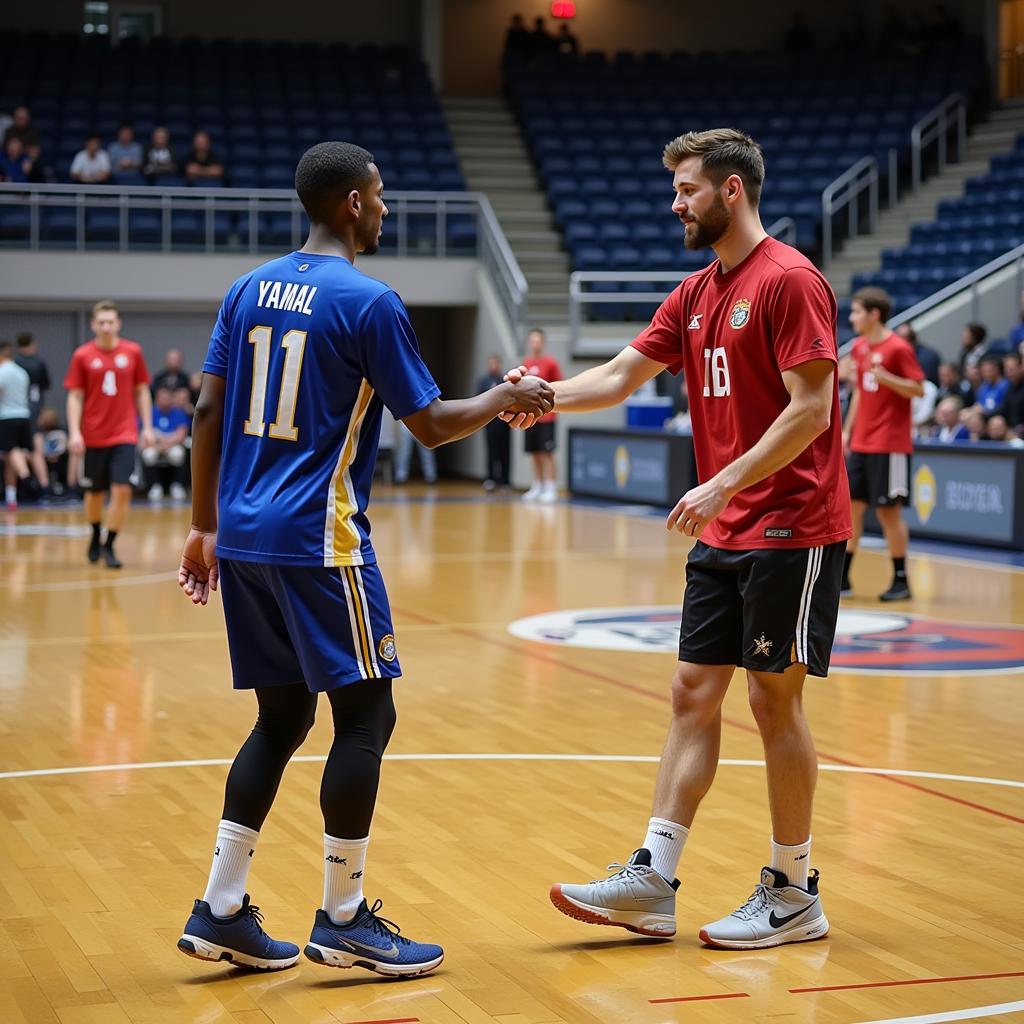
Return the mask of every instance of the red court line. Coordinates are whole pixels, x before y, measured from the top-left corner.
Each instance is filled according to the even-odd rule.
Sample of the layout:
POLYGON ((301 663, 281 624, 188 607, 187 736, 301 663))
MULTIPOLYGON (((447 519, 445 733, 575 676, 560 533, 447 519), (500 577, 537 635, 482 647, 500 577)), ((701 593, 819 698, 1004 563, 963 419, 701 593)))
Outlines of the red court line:
POLYGON ((788 989, 792 994, 876 988, 928 984, 999 979, 1007 978, 1024 977, 1024 971, 976 975, 970 976, 957 976, 864 983, 788 989))
MULTIPOLYGON (((649 690, 582 666, 566 663, 557 658, 532 648, 529 641, 515 643, 490 637, 478 632, 458 627, 453 632, 474 640, 503 648, 537 661, 541 661, 561 669, 591 678, 661 703, 670 703, 670 697, 666 694, 649 690)), ((1024 818, 899 777, 880 773, 870 773, 873 777, 881 779, 1016 823, 1024 825, 1024 818)), ((864 768, 862 764, 819 750, 818 754, 822 759, 851 767, 864 768)), ((734 728, 753 734, 760 735, 756 727, 744 722, 723 716, 723 722, 734 728)), ((397 613, 417 619, 424 624, 443 625, 443 622, 404 609, 394 608, 397 613)))
POLYGON ((648 1003, 655 1004, 659 1004, 676 1003, 694 1001, 717 1000, 749 997, 749 993, 729 993, 727 994, 704 995, 684 997, 674 997, 654 999, 650 999, 648 1003))
POLYGON ((348 1022, 348 1024, 419 1024, 419 1018, 409 1017, 405 1018, 400 1018, 381 1020, 372 1020, 348 1022))

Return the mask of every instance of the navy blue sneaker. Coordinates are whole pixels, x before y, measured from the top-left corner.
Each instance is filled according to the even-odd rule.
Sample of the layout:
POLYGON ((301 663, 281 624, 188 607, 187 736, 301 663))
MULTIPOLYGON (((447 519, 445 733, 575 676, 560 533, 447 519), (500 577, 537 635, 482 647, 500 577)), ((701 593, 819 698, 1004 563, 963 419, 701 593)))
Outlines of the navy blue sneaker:
POLYGON ((318 909, 309 942, 304 951, 307 958, 321 965, 342 968, 357 966, 388 976, 407 977, 425 974, 437 968, 444 959, 443 949, 436 944, 418 943, 400 935, 398 926, 376 914, 383 904, 379 899, 370 908, 363 899, 353 920, 344 926, 334 923, 323 909, 318 909))
POLYGON ((278 970, 293 966, 299 958, 299 948, 296 944, 274 940, 261 928, 262 918, 257 907, 250 904, 250 896, 245 894, 241 909, 233 915, 224 918, 214 916, 208 903, 197 899, 176 947, 185 954, 198 959, 217 962, 226 960, 240 966, 266 970, 278 970))

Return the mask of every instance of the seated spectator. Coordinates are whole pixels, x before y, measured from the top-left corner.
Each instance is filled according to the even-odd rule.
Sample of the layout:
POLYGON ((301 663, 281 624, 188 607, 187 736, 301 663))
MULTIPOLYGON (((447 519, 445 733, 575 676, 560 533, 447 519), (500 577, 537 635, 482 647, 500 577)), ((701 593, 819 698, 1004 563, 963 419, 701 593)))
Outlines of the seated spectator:
POLYGON ((1004 404, 1009 387, 1008 383, 1002 376, 1002 365, 998 356, 986 356, 981 360, 979 367, 982 382, 976 390, 976 399, 986 415, 991 415, 1001 410, 1004 404))
POLYGON ((979 406, 975 405, 962 411, 960 415, 960 420, 968 432, 967 440, 974 442, 985 439, 986 433, 986 423, 984 415, 979 406))
POLYGON ((164 366, 162 370, 153 377, 152 389, 154 396, 157 390, 164 388, 174 392, 181 388, 189 386, 189 379, 183 368, 183 355, 180 349, 173 348, 166 351, 164 366))
POLYGON ((8 126, 4 134, 3 143, 5 147, 7 142, 10 138, 18 138, 24 147, 41 145, 38 133, 31 123, 31 115, 27 106, 21 105, 13 110, 13 123, 8 126))
POLYGON ((195 410, 195 405, 192 399, 192 392, 189 386, 176 388, 173 394, 173 402, 175 407, 185 413, 189 421, 189 434, 191 434, 191 425, 195 410))
POLYGON ((31 183, 39 183, 52 182, 56 179, 51 167, 44 164, 40 145, 28 145, 25 150, 25 165, 27 172, 27 180, 31 183))
POLYGON ((185 175, 190 184, 202 184, 206 181, 212 179, 221 180, 224 175, 224 166, 217 154, 211 149, 209 136, 206 132, 200 131, 194 135, 192 148, 186 160, 185 175))
POLYGON ((939 353, 934 349, 924 344, 920 339, 917 333, 909 323, 905 323, 896 328, 896 333, 912 344, 919 363, 925 375, 926 379, 937 385, 939 384, 938 371, 941 360, 939 353))
POLYGON ((1024 447, 1024 441, 1012 433, 1005 417, 997 414, 989 417, 986 426, 986 439, 993 442, 1008 443, 1015 447, 1024 447))
POLYGON ((143 153, 141 144, 135 140, 133 128, 128 123, 120 125, 116 140, 109 146, 107 151, 111 161, 114 174, 130 174, 140 172, 143 161, 143 153))
POLYGON ((109 180, 111 173, 111 163, 107 152, 101 148, 100 136, 94 135, 87 139, 85 148, 77 153, 71 165, 70 174, 72 180, 85 184, 103 184, 109 180))
POLYGON ((978 400, 978 393, 983 381, 980 365, 976 363, 966 367, 965 374, 965 381, 961 382, 961 388, 966 383, 974 397, 973 404, 977 404, 978 400))
POLYGON ((952 396, 941 399, 935 409, 935 425, 931 433, 931 438, 942 443, 951 443, 970 440, 969 430, 961 421, 962 404, 959 398, 952 396))
POLYGON ((143 169, 143 173, 152 183, 155 178, 161 175, 173 175, 178 173, 177 159, 170 145, 168 130, 163 127, 155 127, 152 133, 150 145, 147 152, 143 169))
POLYGON ((555 48, 560 55, 565 56, 570 56, 578 54, 578 40, 572 33, 567 22, 562 22, 559 28, 558 34, 555 38, 555 48))
POLYGON ((42 437, 42 453, 47 465, 51 491, 54 497, 64 497, 74 482, 69 480, 68 436, 60 421, 58 414, 54 409, 47 407, 40 410, 35 428, 42 437))
POLYGON ((1012 429, 1018 434, 1024 434, 1024 361, 1019 353, 1014 352, 1006 355, 1003 359, 1004 376, 1008 385, 1002 411, 1012 429))
POLYGON ((959 369, 962 376, 966 376, 968 368, 977 364, 986 352, 985 340, 987 336, 987 330, 984 325, 976 323, 969 323, 964 326, 961 338, 961 352, 959 362, 959 369))
POLYGON ((975 398, 973 390, 968 382, 963 380, 957 368, 953 363, 942 362, 938 370, 938 388, 937 397, 939 401, 947 397, 957 397, 965 407, 975 404, 975 398))
POLYGON ((2 158, 0 158, 0 180, 19 183, 28 182, 31 164, 24 151, 24 144, 16 135, 8 138, 4 145, 2 158))
POLYGON ((142 461, 147 470, 148 496, 150 500, 161 500, 164 495, 164 487, 160 478, 165 471, 171 478, 170 497, 178 502, 186 497, 185 480, 185 464, 186 456, 185 441, 188 434, 189 420, 185 413, 174 406, 172 391, 164 386, 157 390, 154 401, 153 418, 154 445, 142 450, 142 461))

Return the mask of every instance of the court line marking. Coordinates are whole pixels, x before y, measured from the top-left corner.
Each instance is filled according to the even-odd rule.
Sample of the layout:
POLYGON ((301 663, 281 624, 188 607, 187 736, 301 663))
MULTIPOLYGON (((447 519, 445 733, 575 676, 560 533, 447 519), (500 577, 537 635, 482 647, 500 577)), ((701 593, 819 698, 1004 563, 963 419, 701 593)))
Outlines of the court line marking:
MULTIPOLYGON (((658 755, 629 755, 467 752, 463 753, 397 753, 384 755, 384 760, 433 762, 486 761, 562 762, 579 763, 634 763, 653 764, 661 761, 658 755)), ((209 758, 200 759, 105 764, 5 771, 0 772, 0 780, 138 770, 219 766, 230 766, 235 758, 209 758)), ((1024 789, 1024 781, 989 777, 911 770, 849 765, 820 765, 819 770, 828 772, 888 776, 900 776, 1024 789)), ((764 759, 721 759, 718 765, 726 767, 765 767, 764 759)), ((292 758, 291 763, 325 763, 327 755, 300 755, 292 758)))
POLYGON ((1004 1013, 1015 1013, 1024 1012, 1024 1000, 998 1004, 992 1004, 930 1014, 858 1022, 858 1024, 943 1024, 943 1022, 978 1019, 1004 1013))
POLYGON ((647 1000, 651 1004, 665 1004, 695 1001, 718 1000, 740 998, 749 998, 750 994, 744 992, 742 993, 733 993, 662 998, 647 1000))
POLYGON ((42 583, 33 583, 17 588, 19 592, 70 591, 93 589, 107 587, 120 587, 144 585, 160 581, 164 582, 177 579, 177 571, 133 576, 126 576, 106 578, 89 578, 72 581, 57 581, 42 583))
POLYGON ((791 994, 796 994, 876 988, 895 987, 915 985, 1012 978, 1024 977, 1024 971, 1013 972, 995 973, 964 976, 955 976, 912 979, 890 980, 879 982, 867 982, 848 984, 811 987, 793 988, 788 990, 791 994))

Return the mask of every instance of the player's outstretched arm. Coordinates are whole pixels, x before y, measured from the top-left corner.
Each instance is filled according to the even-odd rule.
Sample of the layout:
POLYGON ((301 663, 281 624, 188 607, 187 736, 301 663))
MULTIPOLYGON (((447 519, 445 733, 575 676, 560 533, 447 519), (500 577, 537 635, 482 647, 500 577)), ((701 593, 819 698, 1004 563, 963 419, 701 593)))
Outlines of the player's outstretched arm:
POLYGON ((193 422, 192 461, 192 525, 184 546, 178 578, 179 585, 195 604, 206 605, 211 591, 217 590, 219 576, 216 556, 217 496, 221 451, 226 383, 224 378, 208 373, 204 373, 193 422))
POLYGON ((466 437, 490 422, 501 413, 534 415, 541 416, 553 410, 554 396, 551 385, 537 377, 530 376, 514 383, 506 382, 482 394, 466 399, 444 401, 438 398, 424 408, 404 418, 403 422, 419 442, 430 448, 466 437))

